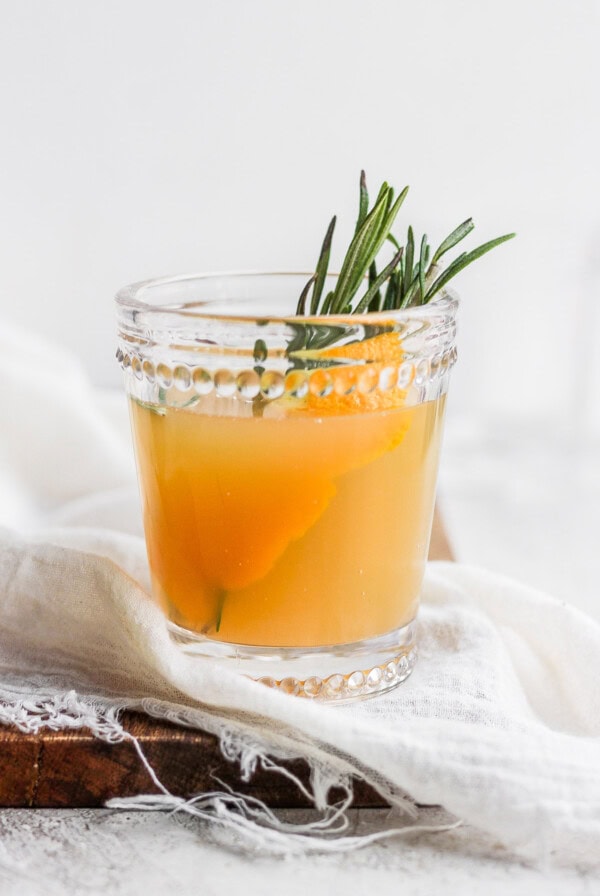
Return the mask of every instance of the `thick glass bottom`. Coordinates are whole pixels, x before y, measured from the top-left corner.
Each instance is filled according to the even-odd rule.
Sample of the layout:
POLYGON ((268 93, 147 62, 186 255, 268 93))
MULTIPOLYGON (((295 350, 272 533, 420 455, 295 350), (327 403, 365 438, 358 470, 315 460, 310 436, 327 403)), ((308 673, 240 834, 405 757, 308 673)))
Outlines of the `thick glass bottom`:
POLYGON ((410 675, 415 664, 417 655, 414 622, 386 634, 362 641, 338 645, 309 648, 281 648, 252 646, 215 641, 169 622, 170 635, 182 650, 201 659, 216 661, 266 685, 292 695, 324 702, 343 702, 370 697, 393 689, 410 675))

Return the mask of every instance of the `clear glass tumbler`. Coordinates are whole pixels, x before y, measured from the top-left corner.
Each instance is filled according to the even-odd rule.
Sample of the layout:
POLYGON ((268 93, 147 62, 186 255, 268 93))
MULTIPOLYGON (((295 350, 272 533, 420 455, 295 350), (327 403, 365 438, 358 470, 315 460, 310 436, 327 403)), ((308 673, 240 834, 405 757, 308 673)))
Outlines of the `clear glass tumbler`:
POLYGON ((126 375, 154 598, 164 610, 172 636, 182 648, 201 659, 233 665, 238 671, 291 694, 326 700, 348 700, 389 690, 410 675, 416 658, 415 620, 430 537, 448 375, 455 361, 456 298, 447 293, 428 305, 399 311, 359 315, 296 317, 295 306, 308 274, 233 274, 177 277, 134 284, 118 292, 118 359, 126 375))

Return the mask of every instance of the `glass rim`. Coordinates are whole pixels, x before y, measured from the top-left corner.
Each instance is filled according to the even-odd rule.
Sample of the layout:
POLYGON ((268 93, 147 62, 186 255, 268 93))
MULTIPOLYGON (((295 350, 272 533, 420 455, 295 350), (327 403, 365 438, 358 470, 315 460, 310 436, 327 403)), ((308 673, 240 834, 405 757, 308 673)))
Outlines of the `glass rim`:
MULTIPOLYGON (((173 314, 189 319, 227 323, 254 323, 263 321, 278 324, 298 323, 299 320, 317 325, 336 323, 347 325, 365 323, 399 321, 416 316, 426 318, 443 313, 454 314, 461 302, 457 293, 445 287, 440 290, 439 295, 426 304, 409 306, 405 308, 373 312, 334 314, 231 314, 214 312, 211 308, 224 302, 224 298, 182 302, 150 303, 142 300, 141 295, 145 290, 196 281, 244 278, 311 278, 315 272, 300 271, 224 270, 225 271, 190 273, 163 276, 135 282, 121 287, 115 295, 115 301, 120 310, 128 309, 146 314, 173 314)), ((340 272, 329 272, 327 278, 337 278, 340 272)))

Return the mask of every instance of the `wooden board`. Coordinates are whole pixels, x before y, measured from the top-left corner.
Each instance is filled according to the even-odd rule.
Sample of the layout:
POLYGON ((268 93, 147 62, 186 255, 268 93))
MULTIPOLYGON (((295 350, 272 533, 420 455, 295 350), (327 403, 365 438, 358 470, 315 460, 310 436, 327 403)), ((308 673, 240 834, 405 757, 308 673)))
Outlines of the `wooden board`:
MULTIPOLYGON (((110 745, 97 740, 88 730, 55 732, 43 731, 35 735, 24 734, 13 728, 0 726, 0 807, 99 807, 112 797, 157 792, 130 741, 110 745)), ((188 730, 135 713, 127 713, 124 718, 124 727, 138 738, 144 752, 159 778, 172 793, 183 796, 219 788, 215 776, 241 792, 260 798, 274 808, 307 807, 308 802, 290 781, 282 775, 258 771, 250 783, 244 784, 237 776, 237 767, 226 761, 221 754, 217 738, 206 732, 188 730)), ((430 559, 453 559, 452 551, 440 519, 436 514, 430 552, 430 559)), ((355 782, 354 805, 358 807, 385 806, 380 796, 363 782, 355 782)), ((308 766, 301 760, 287 763, 288 768, 304 781, 308 782, 308 766)))

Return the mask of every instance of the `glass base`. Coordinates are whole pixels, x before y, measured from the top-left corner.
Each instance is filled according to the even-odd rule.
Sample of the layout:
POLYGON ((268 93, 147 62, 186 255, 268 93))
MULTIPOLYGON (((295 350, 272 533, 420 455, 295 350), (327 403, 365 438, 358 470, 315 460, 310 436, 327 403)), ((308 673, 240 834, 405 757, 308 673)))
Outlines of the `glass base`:
POLYGON ((344 702, 371 697, 394 688, 410 675, 415 665, 417 654, 414 622, 386 634, 362 641, 331 646, 299 648, 276 648, 227 643, 210 639, 169 622, 168 626, 173 639, 183 651, 199 658, 216 661, 267 686, 295 696, 327 702, 344 702))

